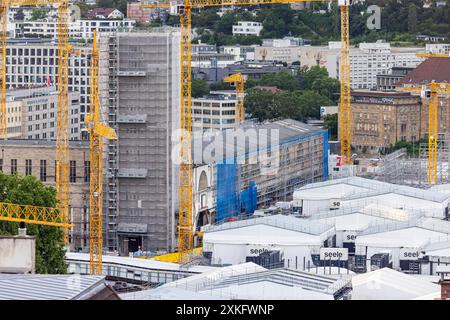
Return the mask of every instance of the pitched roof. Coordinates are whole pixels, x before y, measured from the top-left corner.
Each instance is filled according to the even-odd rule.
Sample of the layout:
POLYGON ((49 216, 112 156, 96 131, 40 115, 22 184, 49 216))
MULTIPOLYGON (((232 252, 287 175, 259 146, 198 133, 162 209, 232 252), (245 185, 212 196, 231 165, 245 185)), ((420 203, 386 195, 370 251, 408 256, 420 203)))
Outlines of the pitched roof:
POLYGON ((107 17, 115 10, 117 9, 113 8, 95 8, 88 11, 88 15, 90 18, 94 18, 99 15, 107 17))
POLYGON ((411 84, 419 85, 429 83, 433 81, 438 82, 446 82, 450 83, 450 58, 429 58, 423 62, 401 80, 396 85, 411 84))

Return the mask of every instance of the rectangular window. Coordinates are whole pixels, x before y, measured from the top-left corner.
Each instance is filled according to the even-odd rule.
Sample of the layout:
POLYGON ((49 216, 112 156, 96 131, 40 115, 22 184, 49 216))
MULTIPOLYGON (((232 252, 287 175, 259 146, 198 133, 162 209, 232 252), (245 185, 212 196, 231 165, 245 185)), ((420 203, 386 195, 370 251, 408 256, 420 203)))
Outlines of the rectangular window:
POLYGON ((89 182, 90 176, 90 161, 85 161, 84 170, 84 182, 89 182))
POLYGON ((40 180, 44 182, 46 181, 47 175, 47 161, 45 160, 40 160, 40 180))
POLYGON ((0 171, 3 171, 3 159, 0 159, 0 171))
POLYGON ((29 159, 24 160, 26 161, 25 171, 25 175, 32 175, 32 161, 33 160, 29 159))
POLYGON ((16 174, 17 172, 17 159, 11 159, 11 174, 16 174))
POLYGON ((70 182, 76 182, 76 161, 72 160, 71 162, 70 160, 70 182))

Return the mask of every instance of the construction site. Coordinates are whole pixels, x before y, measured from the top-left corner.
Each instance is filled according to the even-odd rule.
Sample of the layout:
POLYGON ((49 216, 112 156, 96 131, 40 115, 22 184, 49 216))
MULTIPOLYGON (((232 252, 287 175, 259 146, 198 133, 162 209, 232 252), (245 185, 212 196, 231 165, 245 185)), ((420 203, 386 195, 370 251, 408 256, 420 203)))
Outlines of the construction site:
MULTIPOLYGON (((0 255, 0 300, 20 299, 93 300, 250 300, 259 299, 306 300, 449 299, 450 273, 450 138, 441 107, 450 110, 448 80, 413 70, 391 93, 361 92, 351 89, 349 0, 337 0, 340 17, 339 91, 337 152, 330 151, 329 130, 292 119, 274 119, 259 122, 247 116, 244 104, 247 78, 238 72, 222 79, 234 89, 225 93, 236 108, 223 110, 218 100, 199 99, 192 112, 192 11, 212 7, 255 6, 278 3, 324 2, 299 0, 249 1, 186 0, 181 3, 143 3, 141 8, 166 10, 180 20, 177 27, 164 26, 130 32, 93 32, 92 39, 82 44, 69 39, 69 0, 5 0, 0 7, 1 48, 0 168, 5 194, 0 200, 0 255), (57 11, 57 37, 51 41, 10 40, 7 24, 10 7, 52 5, 57 11), (63 266, 47 267, 50 253, 63 255, 63 266), (54 239, 43 254, 41 235, 54 233, 54 239), (391 149, 397 142, 414 142, 418 150, 403 148, 391 149), (383 293, 371 291, 368 282, 383 286, 383 293), (408 282, 408 289, 398 289, 408 282)), ((420 54, 424 61, 418 68, 449 59, 449 54, 420 54)))

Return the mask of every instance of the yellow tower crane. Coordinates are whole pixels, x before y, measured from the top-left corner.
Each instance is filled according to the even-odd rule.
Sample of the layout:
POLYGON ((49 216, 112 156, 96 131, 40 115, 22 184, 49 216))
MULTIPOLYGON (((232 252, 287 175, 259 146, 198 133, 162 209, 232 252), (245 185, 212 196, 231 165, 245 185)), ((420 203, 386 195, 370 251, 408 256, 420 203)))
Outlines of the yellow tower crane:
POLYGON ((244 80, 243 76, 239 73, 228 76, 224 80, 224 82, 234 84, 236 93, 236 101, 237 99, 235 114, 235 122, 236 126, 237 126, 242 123, 245 119, 244 98, 244 80))
POLYGON ((102 274, 102 253, 103 249, 102 206, 103 199, 102 194, 103 172, 103 138, 116 141, 117 137, 115 130, 100 122, 100 109, 98 88, 99 84, 99 54, 96 31, 94 34, 91 55, 90 78, 90 112, 86 117, 86 123, 88 128, 90 140, 90 193, 89 222, 90 250, 90 274, 102 274))
POLYGON ((420 92, 428 99, 428 184, 432 185, 437 183, 437 162, 438 152, 437 148, 438 130, 439 125, 438 120, 439 95, 446 95, 450 94, 450 83, 442 83, 432 82, 422 87, 402 87, 398 90, 420 92))
POLYGON ((64 217, 62 213, 57 209, 53 208, 36 206, 26 205, 21 205, 9 203, 0 203, 0 221, 17 222, 23 222, 33 224, 52 226, 65 228, 67 229, 73 227, 73 225, 67 222, 64 217))
MULTIPOLYGON (((7 130, 6 119, 7 115, 6 104, 6 48, 7 42, 6 37, 7 11, 9 6, 25 6, 58 5, 58 20, 57 25, 58 47, 58 99, 57 122, 56 163, 56 173, 57 207, 67 223, 69 220, 69 136, 68 131, 69 127, 68 88, 68 76, 69 54, 71 50, 69 43, 69 39, 68 18, 69 20, 68 0, 2 0, 0 8, 1 34, 0 32, 2 46, 1 53, 1 72, 0 77, 1 81, 0 124, 0 138, 7 139, 7 130)), ((68 233, 65 229, 65 243, 68 244, 68 233)))
MULTIPOLYGON (((327 2, 325 0, 203 0, 182 0, 181 4, 156 3, 144 4, 143 8, 170 8, 171 14, 180 14, 180 37, 181 93, 180 126, 182 133, 180 140, 181 144, 180 152, 181 160, 179 178, 179 207, 178 240, 179 263, 185 262, 188 258, 187 253, 192 251, 194 234, 193 225, 192 173, 191 148, 191 31, 191 12, 193 8, 253 5, 287 3, 314 2, 327 2)), ((341 64, 341 86, 340 123, 341 152, 348 162, 350 158, 350 89, 349 26, 349 7, 352 0, 337 0, 341 11, 341 33, 342 41, 341 64)))

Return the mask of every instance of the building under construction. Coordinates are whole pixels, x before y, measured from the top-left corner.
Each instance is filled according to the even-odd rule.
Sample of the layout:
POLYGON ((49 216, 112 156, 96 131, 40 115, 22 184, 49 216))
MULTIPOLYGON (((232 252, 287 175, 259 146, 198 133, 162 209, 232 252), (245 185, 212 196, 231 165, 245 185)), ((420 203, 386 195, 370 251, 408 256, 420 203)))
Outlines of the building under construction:
POLYGON ((172 136, 179 127, 179 33, 170 29, 163 32, 153 32, 119 33, 100 36, 100 103, 104 108, 109 126, 115 129, 119 137, 119 141, 110 141, 107 146, 106 176, 105 180, 104 213, 105 247, 110 251, 119 251, 122 255, 139 250, 152 251, 160 250, 167 251, 174 248, 176 223, 175 214, 178 181, 177 168, 172 158, 172 136))
MULTIPOLYGON (((236 130, 231 129, 222 131, 208 141, 203 140, 203 163, 196 166, 194 170, 194 215, 197 226, 210 222, 219 222, 241 214, 251 214, 256 208, 267 207, 279 202, 291 201, 294 189, 306 184, 326 180, 328 176, 328 132, 291 119, 256 124, 246 122, 236 130), (208 159, 208 150, 218 137, 225 150, 223 159, 208 159)), ((197 141, 194 141, 194 162, 197 163, 197 157, 199 153, 197 141)))

